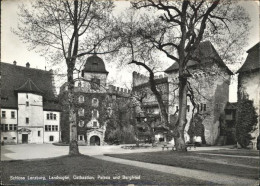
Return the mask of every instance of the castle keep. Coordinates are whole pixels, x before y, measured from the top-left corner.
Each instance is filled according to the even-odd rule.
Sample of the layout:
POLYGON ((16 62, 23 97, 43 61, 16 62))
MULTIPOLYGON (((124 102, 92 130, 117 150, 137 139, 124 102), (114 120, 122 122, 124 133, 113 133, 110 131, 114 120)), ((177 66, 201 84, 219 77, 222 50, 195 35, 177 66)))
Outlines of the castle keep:
MULTIPOLYGON (((190 127, 192 116, 197 115, 200 119, 201 123, 203 126, 203 134, 193 134, 194 136, 199 135, 204 143, 211 145, 218 143, 218 139, 221 134, 220 132, 220 128, 224 119, 224 109, 229 97, 229 91, 230 77, 232 73, 223 62, 210 42, 205 42, 200 44, 200 46, 196 54, 199 61, 189 61, 187 65, 191 76, 188 80, 189 80, 194 96, 194 100, 195 106, 188 98, 187 109, 187 124, 184 132, 186 141, 191 141, 191 137, 188 133, 190 127)), ((166 70, 165 69, 166 77, 160 76, 156 78, 157 87, 161 93, 166 106, 169 117, 169 122, 172 123, 176 122, 179 107, 178 100, 178 64, 175 63, 166 70)), ((149 89, 148 77, 135 73, 133 75, 133 93, 140 95, 142 92, 146 92, 146 96, 143 101, 143 108, 146 113, 150 113, 159 114, 159 108, 155 97, 149 89)), ((162 134, 157 138, 164 138, 166 137, 162 134)))

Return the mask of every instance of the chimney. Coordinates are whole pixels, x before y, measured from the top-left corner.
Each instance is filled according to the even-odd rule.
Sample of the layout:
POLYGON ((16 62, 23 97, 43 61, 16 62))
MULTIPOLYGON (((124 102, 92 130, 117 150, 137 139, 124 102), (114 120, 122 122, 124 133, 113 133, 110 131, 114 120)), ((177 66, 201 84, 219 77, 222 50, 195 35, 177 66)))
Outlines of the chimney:
POLYGON ((15 61, 13 61, 13 65, 15 65, 16 67, 17 62, 15 61))
POLYGON ((26 64, 27 69, 28 68, 30 68, 30 63, 28 61, 26 64))

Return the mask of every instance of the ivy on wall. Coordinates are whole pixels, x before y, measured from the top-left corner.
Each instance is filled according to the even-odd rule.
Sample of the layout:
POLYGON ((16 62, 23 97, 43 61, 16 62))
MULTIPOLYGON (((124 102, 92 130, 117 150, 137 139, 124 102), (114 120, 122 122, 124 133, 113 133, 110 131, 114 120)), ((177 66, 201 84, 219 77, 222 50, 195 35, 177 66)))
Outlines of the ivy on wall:
POLYGON ((238 102, 237 109, 237 113, 236 132, 236 141, 240 144, 242 148, 246 148, 250 143, 250 139, 251 141, 253 138, 250 133, 254 132, 256 130, 257 120, 258 116, 253 105, 253 101, 249 100, 248 99, 245 95, 243 98, 241 98, 238 102))

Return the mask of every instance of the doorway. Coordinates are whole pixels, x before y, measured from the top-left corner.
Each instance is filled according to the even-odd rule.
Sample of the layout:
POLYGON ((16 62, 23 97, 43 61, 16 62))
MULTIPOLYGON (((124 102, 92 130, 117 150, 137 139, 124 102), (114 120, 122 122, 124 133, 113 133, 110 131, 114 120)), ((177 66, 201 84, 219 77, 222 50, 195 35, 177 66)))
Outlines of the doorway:
POLYGON ((22 134, 22 142, 23 144, 28 143, 28 134, 22 134))
POLYGON ((90 145, 93 146, 100 146, 100 138, 97 136, 92 136, 90 139, 90 145))

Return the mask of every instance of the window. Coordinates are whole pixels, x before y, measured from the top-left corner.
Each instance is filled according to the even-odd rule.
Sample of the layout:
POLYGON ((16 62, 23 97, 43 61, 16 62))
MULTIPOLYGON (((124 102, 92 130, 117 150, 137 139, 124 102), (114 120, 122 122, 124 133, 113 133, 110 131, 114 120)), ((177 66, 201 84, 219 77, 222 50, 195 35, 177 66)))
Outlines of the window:
POLYGON ((82 120, 79 121, 79 126, 82 127, 84 126, 84 121, 82 120))
POLYGON ((53 114, 51 112, 50 114, 50 120, 54 119, 53 118, 53 114))
POLYGON ((13 111, 11 111, 11 118, 14 119, 15 117, 15 112, 13 111))
POLYGON ((11 130, 12 132, 13 128, 13 124, 10 124, 9 126, 9 130, 11 130))
POLYGON ((26 102, 26 106, 28 107, 29 106, 29 102, 27 100, 26 102))
POLYGON ((93 121, 93 127, 97 127, 97 121, 93 121))
POLYGON ((49 136, 49 141, 54 141, 54 136, 49 136))
POLYGON ((84 116, 84 109, 82 108, 81 107, 78 111, 78 115, 80 116, 84 116))
POLYGON ((6 118, 6 111, 2 111, 2 118, 6 118))
POLYGON ((3 137, 4 140, 7 140, 7 137, 3 137))
POLYGON ((58 127, 59 126, 55 125, 55 131, 58 131, 58 127))
POLYGON ((84 135, 78 135, 78 139, 79 141, 83 141, 84 139, 84 135))
POLYGON ((56 130, 55 129, 55 126, 53 124, 52 126, 52 131, 56 130))
POLYGON ((48 131, 51 131, 51 125, 48 125, 48 131))
POLYGON ((206 111, 206 104, 204 104, 204 111, 206 111))
POLYGON ((14 131, 18 130, 17 129, 17 124, 14 124, 14 131))
POLYGON ((190 112, 190 105, 187 105, 187 112, 190 112))
POLYGON ((50 118, 50 115, 48 113, 47 115, 47 120, 51 119, 50 118))
POLYGON ((176 111, 180 110, 179 109, 177 105, 176 107, 176 111))
POLYGON ((198 103, 197 108, 198 113, 200 110, 199 108, 200 106, 198 103))
POLYGON ((95 89, 93 90, 99 89, 100 83, 100 79, 96 78, 92 78, 91 81, 91 89, 95 89))
POLYGON ((93 110, 93 118, 97 118, 98 116, 98 111, 97 110, 93 110))
POLYGON ((201 109, 200 109, 202 112, 203 108, 203 104, 201 102, 200 106, 201 104, 201 109))
POLYGON ((26 94, 26 98, 28 99, 28 94, 26 94))
POLYGON ((45 125, 45 131, 48 131, 48 127, 49 126, 45 125))
POLYGON ((8 124, 4 124, 4 131, 8 131, 8 124))
POLYGON ((38 137, 42 136, 40 135, 41 131, 38 131, 38 137))
POLYGON ((56 114, 53 114, 54 121, 55 120, 57 119, 56 114))
POLYGON ((11 138, 14 140, 17 138, 15 137, 11 138))
POLYGON ((80 95, 79 98, 78 102, 79 100, 79 103, 83 103, 84 101, 84 96, 80 95))
POLYGON ((26 117, 26 124, 29 124, 29 119, 30 118, 26 117))
POLYGON ((93 98, 92 101, 92 106, 97 107, 98 105, 98 99, 97 98, 93 98))

